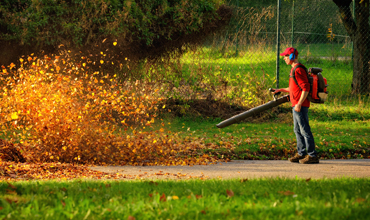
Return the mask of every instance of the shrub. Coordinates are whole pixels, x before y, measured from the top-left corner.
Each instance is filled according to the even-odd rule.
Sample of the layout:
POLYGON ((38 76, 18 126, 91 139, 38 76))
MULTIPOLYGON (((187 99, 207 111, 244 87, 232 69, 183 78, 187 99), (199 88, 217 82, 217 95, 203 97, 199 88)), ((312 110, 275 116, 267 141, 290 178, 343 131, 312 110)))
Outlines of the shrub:
POLYGON ((170 53, 175 50, 181 51, 186 44, 201 42, 204 36, 208 35, 211 30, 218 29, 227 23, 232 11, 225 6, 221 6, 222 0, 190 0, 186 1, 158 0, 84 0, 64 1, 38 0, 34 1, 28 0, 19 1, 13 0, 8 0, 0 2, 0 41, 4 46, 2 50, 3 54, 2 59, 3 64, 6 60, 15 62, 6 58, 15 45, 19 46, 18 51, 12 58, 17 58, 23 54, 28 54, 32 51, 44 50, 48 52, 53 52, 61 45, 78 50, 88 50, 106 39, 111 42, 118 41, 116 52, 123 52, 126 58, 129 54, 131 60, 153 58, 170 53))

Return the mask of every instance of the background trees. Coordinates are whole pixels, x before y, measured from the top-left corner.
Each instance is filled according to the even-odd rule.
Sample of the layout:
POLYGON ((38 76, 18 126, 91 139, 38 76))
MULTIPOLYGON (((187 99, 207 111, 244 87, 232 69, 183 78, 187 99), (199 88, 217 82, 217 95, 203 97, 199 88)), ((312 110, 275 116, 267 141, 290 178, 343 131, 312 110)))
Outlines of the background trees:
POLYGON ((355 7, 354 16, 352 16, 350 5, 353 0, 332 0, 338 6, 340 14, 343 24, 352 40, 354 46, 353 57, 353 71, 352 92, 357 94, 362 93, 367 94, 370 88, 370 71, 369 67, 370 57, 370 43, 369 6, 369 0, 354 0, 355 7))

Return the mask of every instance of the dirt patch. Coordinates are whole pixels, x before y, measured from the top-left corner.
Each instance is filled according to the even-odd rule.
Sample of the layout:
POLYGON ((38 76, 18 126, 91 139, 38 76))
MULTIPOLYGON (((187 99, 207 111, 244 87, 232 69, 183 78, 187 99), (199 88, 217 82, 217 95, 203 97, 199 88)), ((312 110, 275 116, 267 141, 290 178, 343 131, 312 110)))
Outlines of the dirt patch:
MULTIPOLYGON (((180 117, 189 116, 187 117, 219 118, 224 120, 229 118, 233 116, 244 112, 250 109, 242 106, 232 105, 224 102, 211 99, 202 99, 186 100, 168 99, 161 103, 161 105, 166 105, 166 108, 161 110, 161 113, 169 113, 176 117, 180 117)), ((279 106, 274 108, 273 108, 255 115, 252 117, 245 119, 245 121, 254 122, 260 122, 269 120, 273 118, 292 118, 289 114, 292 110, 283 106, 279 106)))

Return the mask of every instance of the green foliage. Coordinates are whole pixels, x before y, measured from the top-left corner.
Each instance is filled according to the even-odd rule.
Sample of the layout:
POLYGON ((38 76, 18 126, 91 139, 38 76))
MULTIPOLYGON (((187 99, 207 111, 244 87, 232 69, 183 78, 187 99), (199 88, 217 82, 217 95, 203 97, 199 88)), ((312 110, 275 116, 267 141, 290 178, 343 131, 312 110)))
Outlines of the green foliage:
POLYGON ((84 45, 94 45, 94 43, 107 37, 113 37, 124 40, 126 44, 136 40, 142 41, 147 45, 152 45, 157 40, 161 38, 170 40, 179 35, 196 32, 209 22, 214 20, 218 17, 216 12, 223 0, 190 0, 186 1, 172 0, 88 0, 59 1, 49 0, 7 0, 0 3, 0 28, 1 30, 0 41, 13 41, 28 45, 36 44, 41 48, 46 45, 55 47, 61 44, 63 44, 73 47, 80 47, 84 45))

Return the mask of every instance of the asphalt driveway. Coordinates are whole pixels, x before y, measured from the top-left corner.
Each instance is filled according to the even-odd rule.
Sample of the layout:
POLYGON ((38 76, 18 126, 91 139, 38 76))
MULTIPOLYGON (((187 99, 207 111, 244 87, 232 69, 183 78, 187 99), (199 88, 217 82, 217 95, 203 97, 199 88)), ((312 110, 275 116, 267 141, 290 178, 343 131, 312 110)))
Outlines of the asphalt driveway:
POLYGON ((212 165, 177 166, 101 166, 91 167, 91 169, 108 173, 117 173, 121 176, 131 179, 190 179, 194 178, 205 179, 223 179, 238 178, 242 179, 253 178, 274 177, 289 178, 313 178, 311 179, 324 178, 353 177, 370 177, 370 159, 352 159, 348 160, 320 160, 320 164, 308 164, 290 163, 289 161, 275 160, 239 160, 226 163, 220 163, 212 165))

